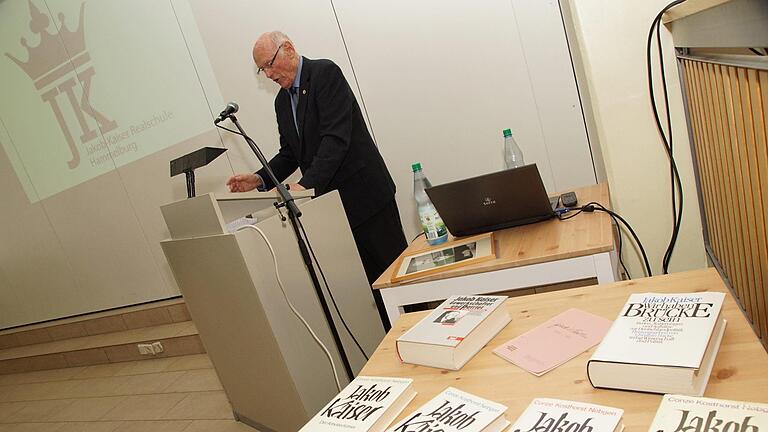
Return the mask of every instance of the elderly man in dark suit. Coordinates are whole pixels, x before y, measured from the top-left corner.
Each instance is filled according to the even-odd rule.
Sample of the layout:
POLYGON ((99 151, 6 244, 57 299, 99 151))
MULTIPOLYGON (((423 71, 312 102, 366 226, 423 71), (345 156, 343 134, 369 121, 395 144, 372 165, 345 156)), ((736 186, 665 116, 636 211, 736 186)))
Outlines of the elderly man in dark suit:
MULTIPOLYGON (((362 113, 353 93, 340 68, 330 60, 321 59, 313 60, 299 55, 290 39, 281 32, 274 31, 260 35, 253 48, 253 58, 258 70, 281 87, 275 99, 275 108, 280 139, 280 150, 268 163, 280 182, 299 168, 303 176, 297 183, 288 185, 290 190, 313 189, 319 195, 338 189, 369 283, 373 282, 399 255, 407 245, 394 197, 395 186, 384 162, 367 129, 362 113)), ((237 174, 226 182, 232 192, 242 192, 257 188, 270 189, 274 186, 262 168, 258 173, 237 174)), ((373 291, 385 328, 389 328, 380 295, 373 291)))

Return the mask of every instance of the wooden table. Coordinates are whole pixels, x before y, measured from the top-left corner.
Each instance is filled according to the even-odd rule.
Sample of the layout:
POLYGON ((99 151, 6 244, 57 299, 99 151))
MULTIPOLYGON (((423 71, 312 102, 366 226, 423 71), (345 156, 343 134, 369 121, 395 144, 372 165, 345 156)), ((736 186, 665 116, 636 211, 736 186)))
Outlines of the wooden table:
MULTIPOLYGON (((380 291, 390 322, 394 322, 403 311, 403 305, 439 300, 455 295, 490 293, 592 278, 597 278, 599 284, 618 280, 618 261, 614 246, 614 238, 611 217, 603 212, 581 214, 565 221, 553 219, 542 222, 496 231, 494 235, 496 241, 497 255, 495 259, 449 270, 417 279, 392 283, 391 279, 396 270, 397 260, 374 282, 373 288, 380 291)), ((609 185, 602 184, 575 189, 580 206, 594 200, 610 209, 609 185)), ((408 254, 429 248, 422 235, 412 243, 402 254, 408 254)))
MULTIPOLYGON (((714 268, 616 283, 608 285, 593 286, 512 298, 507 301, 506 305, 512 317, 512 322, 458 372, 400 363, 394 349, 396 338, 429 312, 406 313, 396 322, 360 374, 365 375, 403 377, 413 378, 417 396, 398 418, 402 418, 449 385, 508 406, 507 417, 513 423, 534 397, 547 397, 593 403, 625 409, 624 421, 628 432, 646 432, 661 400, 661 395, 611 390, 595 389, 590 385, 586 375, 586 363, 594 350, 584 353, 541 377, 535 376, 493 354, 491 350, 506 341, 542 323, 568 308, 575 307, 613 320, 631 293, 650 292, 672 293, 710 291, 729 292, 719 276, 714 268)), ((705 394, 708 397, 768 403, 768 357, 732 296, 728 292, 723 306, 723 315, 728 321, 724 337, 705 394)))

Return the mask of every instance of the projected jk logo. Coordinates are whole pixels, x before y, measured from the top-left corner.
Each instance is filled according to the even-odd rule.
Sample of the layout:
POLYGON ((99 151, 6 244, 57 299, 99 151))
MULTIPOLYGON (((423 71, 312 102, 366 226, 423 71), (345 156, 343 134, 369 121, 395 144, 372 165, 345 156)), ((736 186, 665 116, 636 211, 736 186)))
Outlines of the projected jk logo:
POLYGON ((4 54, 29 76, 43 101, 49 105, 55 117, 72 155, 67 163, 70 169, 75 169, 80 163, 80 153, 75 137, 82 145, 98 137, 99 130, 104 134, 117 128, 119 124, 94 108, 90 103, 91 83, 96 73, 85 45, 84 32, 84 2, 80 8, 78 27, 73 32, 66 26, 64 13, 58 13, 58 34, 49 17, 39 9, 29 0, 30 18, 29 28, 33 33, 39 35, 39 43, 32 48, 23 36, 20 43, 28 50, 28 59, 25 63, 9 53, 4 54))

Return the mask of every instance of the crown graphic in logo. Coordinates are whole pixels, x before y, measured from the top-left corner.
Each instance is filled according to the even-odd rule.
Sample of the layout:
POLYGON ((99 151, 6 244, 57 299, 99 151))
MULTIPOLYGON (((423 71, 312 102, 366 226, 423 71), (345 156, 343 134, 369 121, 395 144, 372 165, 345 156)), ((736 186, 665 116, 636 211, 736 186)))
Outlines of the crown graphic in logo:
POLYGON ((85 3, 81 3, 79 25, 75 31, 71 31, 65 24, 65 17, 63 13, 58 14, 60 32, 56 35, 48 32, 50 21, 49 16, 39 10, 32 1, 28 0, 31 18, 29 27, 32 32, 40 35, 40 42, 34 47, 30 47, 26 38, 21 37, 21 44, 28 50, 28 59, 25 63, 9 53, 4 54, 21 68, 33 81, 37 80, 72 59, 86 51, 83 28, 84 8, 85 3))

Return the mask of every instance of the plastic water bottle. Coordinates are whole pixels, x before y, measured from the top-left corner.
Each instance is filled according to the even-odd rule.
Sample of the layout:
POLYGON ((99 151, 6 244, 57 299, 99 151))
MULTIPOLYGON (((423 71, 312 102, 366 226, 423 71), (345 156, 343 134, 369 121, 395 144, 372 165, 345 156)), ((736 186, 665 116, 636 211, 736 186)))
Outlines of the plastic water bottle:
POLYGON ((520 167, 525 165, 522 151, 514 139, 510 129, 503 129, 504 143, 504 156, 505 168, 510 169, 520 167))
POLYGON ((422 227, 425 233, 427 242, 431 245, 435 245, 440 244, 446 241, 448 237, 448 232, 440 216, 425 191, 425 189, 432 186, 428 179, 424 174, 420 163, 413 163, 412 168, 414 175, 414 194, 417 204, 417 208, 422 227))

